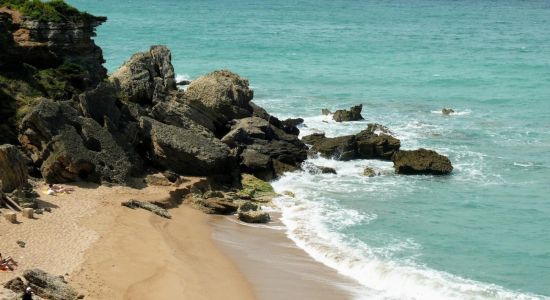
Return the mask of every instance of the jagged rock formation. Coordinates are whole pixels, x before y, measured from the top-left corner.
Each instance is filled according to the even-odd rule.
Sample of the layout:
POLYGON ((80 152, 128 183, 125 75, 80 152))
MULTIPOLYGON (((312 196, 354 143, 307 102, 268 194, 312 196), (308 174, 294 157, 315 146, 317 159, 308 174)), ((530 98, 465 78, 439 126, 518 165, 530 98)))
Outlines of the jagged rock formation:
POLYGON ((265 180, 270 180, 286 171, 292 171, 298 169, 300 163, 307 158, 307 148, 295 135, 287 133, 281 128, 271 124, 269 121, 258 117, 242 118, 236 121, 231 128, 231 131, 220 140, 237 151, 241 163, 240 165, 242 170, 265 180))
POLYGON ((164 46, 152 46, 149 51, 134 54, 128 61, 109 77, 109 80, 113 82, 117 87, 121 98, 126 101, 142 104, 155 104, 163 101, 171 92, 176 90, 176 85, 174 69, 171 63, 171 54, 169 49, 164 46))
POLYGON ((396 152, 392 157, 392 159, 396 173, 401 174, 410 174, 408 175, 421 174, 445 175, 451 173, 453 169, 453 166, 448 158, 434 151, 421 148, 421 149, 407 151, 403 150, 396 152))
POLYGON ((43 13, 35 12, 34 18, 0 4, 0 99, 0 121, 0 143, 17 143, 17 125, 27 112, 36 105, 41 97, 45 97, 55 100, 68 100, 86 90, 95 87, 106 75, 106 70, 102 65, 104 61, 101 50, 92 39, 95 35, 95 28, 105 21, 105 17, 95 17, 85 13, 81 13, 66 4, 58 4, 52 11, 56 14, 62 14, 55 9, 60 9, 65 15, 61 18, 53 20, 44 17, 43 13))
POLYGON ((335 111, 333 115, 333 119, 337 122, 354 121, 362 120, 364 119, 361 114, 362 108, 362 104, 359 105, 355 106, 354 106, 349 109, 351 110, 339 110, 335 111))

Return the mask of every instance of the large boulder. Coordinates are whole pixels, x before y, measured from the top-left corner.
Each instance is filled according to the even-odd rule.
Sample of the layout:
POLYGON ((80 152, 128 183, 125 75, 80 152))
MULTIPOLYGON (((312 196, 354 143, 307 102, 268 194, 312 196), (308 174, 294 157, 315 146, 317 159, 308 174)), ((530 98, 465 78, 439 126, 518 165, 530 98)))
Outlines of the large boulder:
POLYGON ((396 173, 401 174, 413 175, 418 174, 426 174, 441 175, 450 174, 453 169, 451 162, 446 156, 441 155, 434 151, 421 148, 416 150, 402 150, 395 153, 392 157, 392 159, 396 173))
POLYGON ((152 46, 149 51, 134 54, 130 59, 109 77, 109 80, 115 84, 119 91, 121 98, 127 101, 143 104, 152 104, 162 101, 171 92, 176 90, 176 85, 174 69, 171 63, 171 51, 165 46, 152 46))
POLYGON ((258 211, 250 210, 248 211, 239 211, 238 214, 238 219, 244 222, 249 223, 268 223, 271 219, 269 213, 261 211, 258 211))
POLYGON ((57 300, 75 300, 79 298, 79 293, 65 281, 62 276, 54 276, 45 272, 45 271, 38 269, 32 269, 24 271, 23 277, 27 280, 28 284, 36 295, 44 299, 57 300))
POLYGON ((41 166, 42 176, 50 183, 74 181, 82 179, 99 182, 104 181, 125 184, 129 184, 132 174, 139 171, 142 163, 136 156, 130 153, 134 149, 126 149, 116 140, 108 129, 97 123, 94 119, 80 116, 70 101, 55 102, 44 98, 23 120, 21 126, 21 132, 20 141, 30 154, 33 161, 37 166, 41 166))
POLYGON ((234 119, 238 119, 252 116, 253 110, 249 103, 253 97, 253 91, 249 88, 249 84, 247 80, 232 72, 227 70, 221 70, 212 72, 193 81, 189 86, 185 94, 185 97, 191 107, 199 111, 205 116, 209 118, 216 129, 216 134, 220 136, 227 132, 226 123, 234 119))
POLYGON ((351 110, 338 110, 334 112, 333 117, 333 118, 336 122, 353 121, 363 120, 364 119, 361 114, 362 108, 362 104, 359 105, 355 106, 354 106, 349 109, 351 110))
POLYGON ((295 135, 287 133, 281 128, 275 126, 267 120, 257 117, 251 117, 236 120, 230 130, 221 140, 230 147, 236 149, 239 156, 241 170, 252 174, 265 180, 270 180, 286 171, 291 171, 296 169, 307 157, 307 147, 295 135))
POLYGON ((26 161, 23 155, 15 145, 0 145, 0 192, 4 192, 9 193, 16 189, 23 187, 27 184, 28 175, 26 161))
POLYGON ((209 132, 193 127, 183 128, 165 124, 148 117, 142 117, 140 120, 140 127, 144 135, 146 147, 152 161, 162 167, 173 171, 177 173, 191 175, 203 175, 228 174, 234 169, 232 163, 229 147, 217 139, 209 132))

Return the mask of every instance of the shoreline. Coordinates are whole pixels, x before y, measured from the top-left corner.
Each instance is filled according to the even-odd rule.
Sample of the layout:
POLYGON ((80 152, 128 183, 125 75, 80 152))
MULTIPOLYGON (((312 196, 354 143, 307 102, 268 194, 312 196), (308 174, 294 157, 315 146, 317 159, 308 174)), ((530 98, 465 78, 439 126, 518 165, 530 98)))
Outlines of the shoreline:
POLYGON ((268 224, 247 224, 226 216, 212 216, 211 222, 214 232, 213 237, 219 247, 232 259, 249 281, 258 299, 268 300, 287 299, 357 299, 364 288, 356 281, 340 274, 335 270, 312 258, 306 251, 295 244, 285 233, 285 226, 280 219, 281 213, 271 213, 273 221, 268 224))
MULTIPOLYGON (((306 252, 299 248, 280 230, 258 226, 248 226, 226 216, 207 215, 185 204, 170 210, 172 220, 164 219, 144 210, 131 210, 119 204, 130 199, 153 201, 165 201, 171 192, 182 187, 149 186, 143 189, 134 189, 118 186, 110 187, 78 182, 70 195, 47 196, 42 193, 44 185, 40 184, 37 190, 41 195, 41 201, 53 208, 52 212, 39 215, 34 219, 20 219, 20 224, 9 224, 4 220, 0 221, 0 235, 2 239, 2 254, 13 256, 21 265, 13 272, 0 272, 0 284, 19 276, 25 269, 40 268, 54 275, 63 275, 71 285, 88 299, 263 299, 304 298, 327 299, 351 299, 356 283, 314 260, 306 252), (24 240, 27 244, 25 248, 17 247, 16 240, 24 240), (236 248, 231 246, 228 242, 240 245, 236 248)), ((0 299, 11 299, 8 291, 0 287, 0 299)), ((268 227, 285 226, 275 219, 268 227)))

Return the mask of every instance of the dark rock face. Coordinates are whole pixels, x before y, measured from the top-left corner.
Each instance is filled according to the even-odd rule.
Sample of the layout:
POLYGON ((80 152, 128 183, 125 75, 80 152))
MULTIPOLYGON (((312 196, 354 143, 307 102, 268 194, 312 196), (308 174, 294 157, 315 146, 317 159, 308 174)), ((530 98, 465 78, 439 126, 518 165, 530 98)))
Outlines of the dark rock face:
POLYGON ((362 108, 362 104, 359 105, 351 107, 349 111, 347 110, 338 110, 334 112, 333 117, 333 118, 336 122, 353 121, 363 120, 364 119, 361 114, 362 108))
POLYGON ((147 117, 140 118, 140 127, 144 134, 150 142, 148 148, 152 156, 152 160, 164 168, 169 169, 181 174, 198 175, 225 174, 229 173, 232 168, 229 148, 217 139, 210 133, 192 127, 184 128, 168 125, 147 117))
POLYGON ((99 182, 103 180, 123 184, 127 184, 130 177, 134 170, 140 166, 142 162, 134 160, 117 142, 107 128, 98 124, 94 119, 80 116, 77 110, 71 106, 71 102, 54 102, 46 99, 41 101, 39 105, 25 117, 22 123, 20 141, 29 152, 34 163, 41 166, 41 173, 47 182, 65 182, 83 179, 99 182))
POLYGON ((0 145, 0 192, 4 192, 9 193, 16 189, 24 187, 28 184, 27 181, 28 177, 26 161, 23 155, 18 148, 12 145, 0 145))
POLYGON ((392 159, 396 173, 401 174, 413 175, 418 174, 427 174, 440 175, 451 174, 453 167, 449 159, 445 156, 441 155, 434 151, 420 148, 422 149, 408 151, 402 150, 395 153, 392 157, 392 159))
POLYGON ((231 128, 231 131, 222 138, 222 141, 232 148, 236 149, 241 163, 241 170, 252 174, 264 180, 270 180, 282 172, 296 169, 307 157, 306 146, 294 135, 287 133, 282 129, 270 124, 267 120, 257 117, 238 119, 231 128))
POLYGON ((392 136, 385 134, 375 134, 372 127, 355 135, 351 135, 332 138, 328 138, 323 134, 313 134, 302 138, 302 141, 312 145, 309 152, 311 156, 319 153, 322 157, 334 158, 340 160, 365 159, 378 159, 389 160, 395 151, 399 150, 400 146, 400 141, 392 136))
POLYGON ((44 299, 59 300, 74 300, 78 299, 79 295, 63 278, 62 276, 53 276, 39 269, 24 270, 23 277, 25 278, 35 294, 44 299))
POLYGON ((123 66, 110 76, 109 80, 116 85, 122 98, 126 101, 143 104, 151 104, 160 102, 169 95, 169 93, 176 90, 176 85, 174 69, 171 63, 171 51, 165 46, 152 46, 148 52, 135 53, 123 66))

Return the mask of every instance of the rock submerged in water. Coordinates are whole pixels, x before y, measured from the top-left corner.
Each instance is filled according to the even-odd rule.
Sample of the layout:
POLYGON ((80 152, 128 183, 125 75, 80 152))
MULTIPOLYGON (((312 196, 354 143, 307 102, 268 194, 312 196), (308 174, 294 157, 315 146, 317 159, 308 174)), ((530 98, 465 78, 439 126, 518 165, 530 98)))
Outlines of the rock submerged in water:
POLYGON ((338 110, 334 112, 333 116, 333 120, 337 122, 353 121, 357 121, 362 120, 364 119, 361 114, 362 108, 362 104, 356 106, 354 106, 349 109, 351 110, 338 110))
POLYGON ((446 156, 441 155, 434 151, 421 148, 416 150, 402 150, 395 153, 392 157, 392 159, 396 173, 410 175, 422 174, 443 175, 450 174, 453 169, 451 162, 446 156))
POLYGON ((378 175, 376 171, 372 168, 367 166, 367 168, 366 166, 363 172, 363 175, 369 177, 374 177, 378 175))
POLYGON ((445 115, 449 115, 455 112, 452 108, 443 108, 442 110, 442 114, 445 115))
POLYGON ((310 155, 320 154, 323 157, 346 161, 356 159, 375 159, 390 160, 392 155, 401 148, 400 140, 390 135, 382 133, 377 134, 374 127, 369 126, 369 128, 355 135, 349 135, 332 138, 328 138, 323 134, 314 134, 301 138, 305 143, 314 145, 309 150, 310 155))

